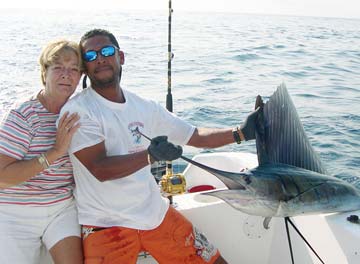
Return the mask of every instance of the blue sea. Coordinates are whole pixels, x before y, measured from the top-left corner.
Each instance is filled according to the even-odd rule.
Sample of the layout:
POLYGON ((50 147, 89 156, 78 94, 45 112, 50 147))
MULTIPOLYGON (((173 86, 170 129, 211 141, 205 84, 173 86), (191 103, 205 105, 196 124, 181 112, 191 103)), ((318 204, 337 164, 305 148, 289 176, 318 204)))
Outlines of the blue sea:
MULTIPOLYGON (((223 127, 239 125, 253 108, 256 96, 260 94, 266 100, 282 81, 286 84, 311 143, 330 172, 360 187, 360 20, 354 19, 257 15, 227 13, 183 13, 175 10, 172 17, 172 48, 174 55, 172 63, 172 91, 174 102, 174 112, 196 126, 223 127)), ((83 33, 93 28, 104 28, 113 32, 118 38, 120 45, 126 56, 123 71, 122 86, 143 96, 159 101, 164 105, 167 91, 167 40, 168 18, 167 10, 146 12, 132 11, 30 10, 8 10, 0 9, 1 56, 0 65, 0 117, 17 100, 34 93, 41 88, 38 59, 42 47, 52 40, 60 38, 68 38, 78 41, 83 33)), ((211 151, 242 151, 256 153, 254 141, 239 145, 235 144, 211 151)), ((196 154, 210 151, 186 148, 185 155, 190 157, 196 154)), ((185 165, 180 161, 175 165, 181 167, 185 165)))

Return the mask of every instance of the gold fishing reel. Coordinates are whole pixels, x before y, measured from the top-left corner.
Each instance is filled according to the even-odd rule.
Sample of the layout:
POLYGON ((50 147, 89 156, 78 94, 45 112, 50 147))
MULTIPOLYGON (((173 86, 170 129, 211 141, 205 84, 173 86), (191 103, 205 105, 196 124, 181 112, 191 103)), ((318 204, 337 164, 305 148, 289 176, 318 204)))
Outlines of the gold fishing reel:
POLYGON ((167 162, 166 165, 166 172, 162 177, 160 181, 160 185, 161 189, 165 194, 172 195, 184 193, 186 189, 186 183, 184 175, 179 173, 175 174, 173 174, 172 166, 171 162, 167 162))

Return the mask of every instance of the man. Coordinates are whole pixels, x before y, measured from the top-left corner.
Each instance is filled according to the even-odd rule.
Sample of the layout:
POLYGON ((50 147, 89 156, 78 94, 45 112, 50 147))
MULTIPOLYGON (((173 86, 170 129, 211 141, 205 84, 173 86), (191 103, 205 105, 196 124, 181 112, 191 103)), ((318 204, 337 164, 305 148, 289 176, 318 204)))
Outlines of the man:
POLYGON ((96 29, 86 33, 81 39, 80 44, 84 61, 85 71, 91 81, 91 86, 75 97, 64 107, 62 111, 77 112, 80 116, 81 126, 73 138, 70 149, 70 156, 73 163, 76 186, 75 196, 77 200, 80 222, 83 226, 83 244, 86 263, 136 263, 139 251, 146 250, 160 263, 226 263, 216 248, 187 220, 178 212, 169 205, 168 200, 162 197, 158 187, 150 171, 150 164, 156 160, 176 160, 182 153, 182 148, 171 143, 204 148, 213 148, 240 141, 254 139, 255 122, 258 112, 253 112, 241 127, 236 129, 216 129, 196 128, 186 123, 154 102, 143 99, 120 87, 120 79, 124 56, 115 37, 108 31, 96 29), (140 135, 137 130, 153 139, 150 142, 140 135))

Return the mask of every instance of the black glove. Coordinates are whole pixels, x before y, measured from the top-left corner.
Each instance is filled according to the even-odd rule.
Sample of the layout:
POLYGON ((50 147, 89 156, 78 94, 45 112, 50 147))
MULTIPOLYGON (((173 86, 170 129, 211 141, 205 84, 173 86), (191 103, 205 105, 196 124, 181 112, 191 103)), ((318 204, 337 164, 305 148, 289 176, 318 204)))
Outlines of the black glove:
POLYGON ((250 140, 255 139, 255 131, 257 124, 257 120, 261 107, 258 107, 257 109, 249 114, 245 120, 243 124, 242 123, 240 127, 242 134, 243 134, 246 141, 250 140))
POLYGON ((174 145, 174 144, 167 141, 167 136, 159 136, 154 138, 153 138, 150 145, 147 150, 148 150, 148 152, 155 161, 171 161, 177 159, 181 156, 183 151, 181 146, 177 145, 174 145))
POLYGON ((258 115, 256 119, 256 137, 260 137, 262 142, 263 141, 265 140, 265 128, 264 109, 264 105, 265 105, 260 95, 258 95, 256 99, 255 108, 256 109, 260 108, 260 110, 258 110, 258 115))

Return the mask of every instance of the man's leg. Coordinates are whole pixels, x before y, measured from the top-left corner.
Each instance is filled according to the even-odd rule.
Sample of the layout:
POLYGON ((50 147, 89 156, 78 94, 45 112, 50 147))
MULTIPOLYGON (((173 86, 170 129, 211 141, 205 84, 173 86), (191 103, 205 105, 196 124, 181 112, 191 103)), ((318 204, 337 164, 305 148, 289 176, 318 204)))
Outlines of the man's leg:
POLYGON ((222 256, 217 257, 219 258, 213 263, 216 264, 228 264, 225 259, 224 260, 222 256))
POLYGON ((173 208, 170 207, 162 223, 155 229, 147 231, 140 231, 143 248, 147 251, 161 264, 165 263, 180 264, 190 263, 193 264, 221 264, 226 263, 220 255, 219 251, 215 248, 199 230, 193 227, 190 221, 173 208))
POLYGON ((105 228, 90 226, 83 226, 82 230, 85 264, 126 264, 136 263, 139 252, 141 247, 137 230, 133 229, 118 227, 113 227, 105 228))

